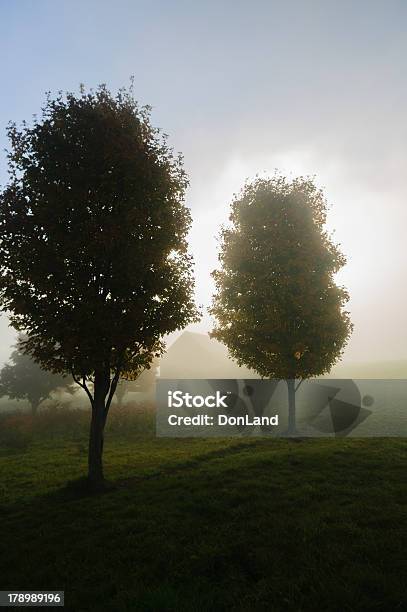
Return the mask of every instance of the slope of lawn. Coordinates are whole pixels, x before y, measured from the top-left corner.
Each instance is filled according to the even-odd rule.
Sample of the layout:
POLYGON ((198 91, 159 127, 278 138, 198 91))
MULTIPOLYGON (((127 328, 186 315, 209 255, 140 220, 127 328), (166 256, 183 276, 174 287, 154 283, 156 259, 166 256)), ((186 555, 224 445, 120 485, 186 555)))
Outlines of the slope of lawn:
POLYGON ((106 477, 117 486, 101 496, 86 496, 75 484, 65 485, 79 478, 86 471, 86 441, 84 436, 38 436, 24 449, 3 449, 0 453, 1 548, 0 589, 65 589, 65 610, 155 611, 249 610, 406 610, 407 602, 405 583, 406 564, 407 441, 403 439, 333 439, 299 441, 254 439, 156 439, 152 433, 108 433, 105 448, 106 477))

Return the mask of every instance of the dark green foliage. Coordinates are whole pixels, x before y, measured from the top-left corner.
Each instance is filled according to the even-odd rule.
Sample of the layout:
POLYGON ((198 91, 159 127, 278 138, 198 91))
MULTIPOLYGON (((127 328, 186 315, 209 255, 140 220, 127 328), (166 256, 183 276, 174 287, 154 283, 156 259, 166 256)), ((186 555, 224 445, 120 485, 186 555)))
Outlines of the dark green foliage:
POLYGON ((182 202, 187 181, 180 156, 175 158, 158 131, 150 125, 148 107, 140 108, 129 93, 122 91, 115 97, 102 85, 96 92, 60 95, 55 100, 48 98, 41 118, 19 130, 13 123, 9 128, 11 151, 9 155, 11 179, 1 196, 0 219, 1 302, 4 309, 10 311, 12 325, 28 332, 27 350, 46 366, 58 371, 73 371, 80 377, 93 375, 97 368, 108 364, 112 370, 134 374, 163 349, 160 338, 165 334, 183 326, 195 317, 196 312, 192 300, 191 259, 187 252, 186 236, 190 225, 190 213, 182 202))
POLYGON ((283 379, 307 378, 328 372, 340 356, 352 329, 348 314, 343 308, 349 297, 344 288, 335 285, 334 274, 345 264, 345 259, 324 229, 326 218, 326 204, 323 194, 315 185, 312 179, 300 177, 291 182, 278 174, 269 179, 258 179, 246 185, 240 194, 234 198, 230 218, 231 226, 222 229, 220 258, 221 269, 213 273, 217 290, 211 311, 218 321, 212 335, 227 346, 232 357, 241 365, 248 366, 264 377, 283 379))
POLYGON ((18 343, 16 350, 13 351, 10 357, 10 363, 5 364, 0 373, 0 396, 7 396, 11 399, 26 400, 30 403, 33 414, 36 414, 38 407, 44 400, 48 399, 53 392, 59 389, 72 393, 72 378, 50 372, 43 369, 28 355, 23 353, 18 343))

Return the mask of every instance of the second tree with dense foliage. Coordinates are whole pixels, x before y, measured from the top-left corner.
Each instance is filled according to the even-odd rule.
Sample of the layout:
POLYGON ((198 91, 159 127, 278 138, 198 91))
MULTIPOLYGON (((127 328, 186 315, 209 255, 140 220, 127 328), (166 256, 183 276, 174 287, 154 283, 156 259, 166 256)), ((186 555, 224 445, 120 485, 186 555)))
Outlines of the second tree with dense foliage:
POLYGON ((221 235, 220 269, 213 273, 217 289, 212 308, 216 323, 212 335, 227 346, 231 355, 239 364, 249 367, 265 378, 285 379, 288 385, 289 403, 289 433, 295 433, 295 379, 302 379, 327 373, 340 356, 352 329, 348 313, 343 308, 349 298, 346 290, 335 283, 334 275, 345 263, 345 259, 325 229, 327 205, 323 194, 311 178, 302 177, 289 181, 283 176, 277 174, 267 179, 259 178, 247 184, 233 202, 230 216, 231 226, 223 228, 221 235))

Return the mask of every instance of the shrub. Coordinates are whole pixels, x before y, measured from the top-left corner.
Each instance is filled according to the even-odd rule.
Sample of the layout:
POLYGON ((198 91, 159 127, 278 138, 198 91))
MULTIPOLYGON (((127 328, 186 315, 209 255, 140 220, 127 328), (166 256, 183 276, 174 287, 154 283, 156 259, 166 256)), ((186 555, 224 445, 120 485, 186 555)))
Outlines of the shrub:
MULTIPOLYGON (((72 439, 77 441, 87 437, 90 418, 89 410, 73 408, 68 404, 54 403, 41 410, 35 418, 26 413, 0 414, 0 448, 24 450, 36 439, 48 439, 56 437, 62 437, 72 439)), ((116 406, 112 408, 106 430, 109 434, 122 436, 150 434, 154 432, 155 408, 153 404, 128 404, 122 407, 116 406)))
POLYGON ((27 449, 31 442, 33 437, 33 419, 31 415, 21 414, 17 413, 12 415, 4 415, 0 421, 0 448, 4 448, 10 450, 17 450, 22 451, 27 449))
POLYGON ((113 406, 110 411, 109 420, 106 427, 106 432, 125 435, 130 434, 146 434, 154 432, 155 412, 155 406, 151 403, 143 404, 127 404, 124 406, 113 406))

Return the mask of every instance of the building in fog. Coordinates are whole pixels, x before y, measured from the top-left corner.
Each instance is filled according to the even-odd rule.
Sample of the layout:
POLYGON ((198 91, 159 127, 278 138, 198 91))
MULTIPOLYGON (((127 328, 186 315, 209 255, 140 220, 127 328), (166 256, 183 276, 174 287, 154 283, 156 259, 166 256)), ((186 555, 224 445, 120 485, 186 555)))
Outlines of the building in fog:
POLYGON ((215 339, 211 339, 208 334, 188 332, 183 332, 168 349, 160 361, 160 377, 168 379, 188 379, 259 378, 254 372, 244 367, 240 367, 232 360, 228 356, 226 347, 215 339))

